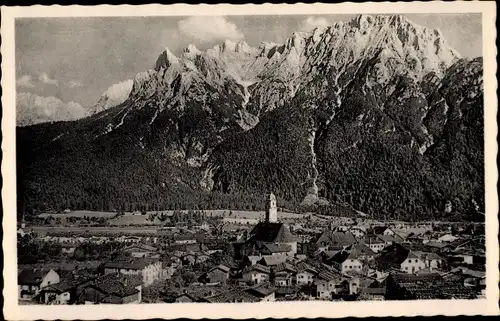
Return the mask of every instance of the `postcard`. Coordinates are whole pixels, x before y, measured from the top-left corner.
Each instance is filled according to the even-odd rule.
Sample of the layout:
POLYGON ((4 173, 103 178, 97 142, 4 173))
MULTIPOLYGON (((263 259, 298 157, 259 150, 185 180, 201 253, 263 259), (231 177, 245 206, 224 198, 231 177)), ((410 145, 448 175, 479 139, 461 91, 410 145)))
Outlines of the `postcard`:
POLYGON ((2 180, 5 317, 9 319, 66 319, 229 318, 364 317, 369 316, 498 315, 498 236, 496 51, 495 2, 465 2, 224 5, 130 5, 2 7, 2 180))

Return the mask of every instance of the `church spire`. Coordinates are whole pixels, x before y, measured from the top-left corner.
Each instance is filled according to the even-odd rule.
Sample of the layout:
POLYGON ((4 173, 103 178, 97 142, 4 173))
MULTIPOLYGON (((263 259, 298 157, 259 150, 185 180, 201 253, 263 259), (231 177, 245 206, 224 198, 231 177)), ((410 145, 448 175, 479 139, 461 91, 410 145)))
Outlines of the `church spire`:
POLYGON ((276 223, 277 221, 277 204, 275 195, 272 193, 270 193, 266 201, 266 222, 272 223, 276 223))

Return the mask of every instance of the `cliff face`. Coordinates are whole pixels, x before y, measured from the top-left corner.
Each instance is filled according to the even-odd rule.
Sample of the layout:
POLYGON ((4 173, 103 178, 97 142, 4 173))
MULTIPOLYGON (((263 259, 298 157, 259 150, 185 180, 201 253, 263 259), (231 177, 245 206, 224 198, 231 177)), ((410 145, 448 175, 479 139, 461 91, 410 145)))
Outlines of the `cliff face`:
POLYGON ((177 57, 167 49, 160 54, 153 69, 137 74, 126 101, 70 125, 37 126, 23 130, 24 146, 18 146, 24 153, 36 148, 37 160, 24 158, 22 183, 28 194, 35 193, 32 183, 44 177, 57 190, 56 181, 78 182, 76 189, 99 198, 106 196, 115 203, 128 202, 132 199, 184 198, 196 203, 200 197, 194 195, 217 194, 231 203, 244 203, 270 190, 291 204, 307 206, 343 203, 373 215, 423 215, 440 217, 444 203, 452 201, 455 216, 484 206, 483 168, 482 59, 462 60, 458 53, 447 45, 440 32, 421 27, 401 16, 371 16, 361 15, 350 21, 307 33, 296 33, 282 44, 263 43, 255 49, 244 43, 227 41, 203 53, 191 44, 177 57), (74 165, 82 166, 84 171, 106 186, 93 190, 95 184, 81 178, 74 165), (49 178, 46 167, 66 166, 66 170, 49 178), (35 132, 45 138, 35 146, 29 136, 35 132), (126 178, 118 182, 112 175, 121 175, 126 178), (81 161, 82 154, 91 160, 81 161), (230 201, 233 196, 239 201, 230 201))

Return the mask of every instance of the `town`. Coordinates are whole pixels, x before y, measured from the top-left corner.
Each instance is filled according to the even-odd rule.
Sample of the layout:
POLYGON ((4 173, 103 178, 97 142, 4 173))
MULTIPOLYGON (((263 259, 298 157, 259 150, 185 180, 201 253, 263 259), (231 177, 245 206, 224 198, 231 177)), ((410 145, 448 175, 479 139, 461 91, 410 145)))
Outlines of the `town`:
POLYGON ((20 220, 18 228, 18 298, 20 304, 111 304, 199 302, 212 303, 312 300, 339 301, 376 300, 461 299, 477 299, 485 296, 485 232, 483 223, 417 222, 376 221, 365 217, 324 216, 313 213, 301 214, 280 211, 275 196, 271 193, 266 199, 266 212, 252 216, 227 210, 216 213, 200 210, 140 213, 115 213, 111 216, 72 215, 78 211, 43 215, 29 221, 20 220))

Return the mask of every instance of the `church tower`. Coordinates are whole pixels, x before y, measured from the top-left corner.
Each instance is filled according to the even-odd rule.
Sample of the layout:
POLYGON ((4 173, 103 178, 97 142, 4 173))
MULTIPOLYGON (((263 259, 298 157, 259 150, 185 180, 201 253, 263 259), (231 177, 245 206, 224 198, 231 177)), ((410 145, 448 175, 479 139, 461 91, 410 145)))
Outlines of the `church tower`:
POLYGON ((266 222, 272 223, 276 223, 277 221, 277 204, 275 195, 271 192, 266 203, 266 222))

